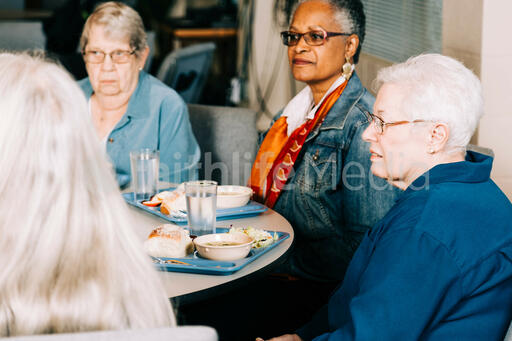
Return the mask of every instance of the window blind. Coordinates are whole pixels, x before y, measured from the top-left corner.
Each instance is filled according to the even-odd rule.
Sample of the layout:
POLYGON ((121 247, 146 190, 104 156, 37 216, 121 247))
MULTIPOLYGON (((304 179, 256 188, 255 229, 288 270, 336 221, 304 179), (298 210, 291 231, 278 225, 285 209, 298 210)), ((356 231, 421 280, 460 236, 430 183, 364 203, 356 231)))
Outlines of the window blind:
POLYGON ((408 57, 428 52, 440 53, 442 45, 442 0, 362 0, 366 16, 366 36, 362 48, 363 52, 394 62, 404 62, 408 57))

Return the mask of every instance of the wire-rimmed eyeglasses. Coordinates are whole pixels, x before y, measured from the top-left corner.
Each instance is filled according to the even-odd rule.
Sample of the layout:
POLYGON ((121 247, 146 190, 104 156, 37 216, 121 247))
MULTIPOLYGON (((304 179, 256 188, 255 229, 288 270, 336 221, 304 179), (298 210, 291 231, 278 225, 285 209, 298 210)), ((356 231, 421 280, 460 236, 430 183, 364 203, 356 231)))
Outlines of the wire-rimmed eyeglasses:
POLYGON ((106 55, 109 55, 113 63, 120 64, 129 62, 130 56, 134 54, 135 50, 130 51, 124 50, 115 50, 109 53, 99 50, 90 50, 88 51, 83 51, 84 60, 88 63, 98 64, 104 62, 106 55))
POLYGON ((311 46, 316 46, 323 45, 325 41, 328 37, 341 36, 350 36, 352 33, 329 32, 322 30, 313 30, 304 33, 300 33, 291 31, 284 31, 280 33, 282 40, 283 44, 287 46, 293 46, 297 45, 301 37, 304 37, 305 43, 311 46))
POLYGON ((389 126, 393 126, 405 124, 417 123, 428 122, 424 120, 414 120, 412 121, 406 120, 390 122, 386 122, 381 118, 365 110, 365 114, 367 118, 369 124, 373 125, 372 126, 376 131, 378 133, 382 135, 384 132, 385 127, 389 126))

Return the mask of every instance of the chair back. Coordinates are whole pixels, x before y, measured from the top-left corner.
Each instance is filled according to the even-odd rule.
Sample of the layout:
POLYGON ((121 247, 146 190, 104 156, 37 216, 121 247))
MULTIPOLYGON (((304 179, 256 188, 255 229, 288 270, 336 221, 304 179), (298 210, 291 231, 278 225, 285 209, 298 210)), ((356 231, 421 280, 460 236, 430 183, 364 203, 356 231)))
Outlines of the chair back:
POLYGON ((198 103, 209 72, 215 48, 215 43, 209 42, 190 46, 173 51, 166 56, 159 69, 156 77, 179 93, 186 103, 198 103))
POLYGON ((218 336, 214 328, 203 326, 181 326, 179 327, 141 329, 110 331, 87 332, 59 334, 47 334, 27 336, 22 336, 6 338, 0 338, 0 340, 11 341, 86 341, 90 340, 101 341, 118 341, 116 340, 131 341, 145 340, 152 341, 218 341, 218 336))
POLYGON ((153 60, 155 54, 156 42, 156 35, 155 31, 148 31, 146 32, 147 36, 147 42, 149 49, 149 53, 146 62, 144 66, 144 71, 148 73, 150 73, 153 60))
POLYGON ((468 144, 466 148, 467 151, 471 151, 480 153, 493 158, 495 157, 494 151, 490 148, 480 146, 471 144, 468 144))
POLYGON ((257 150, 258 144, 258 134, 256 126, 256 112, 250 109, 242 108, 189 104, 188 106, 192 128, 201 149, 201 167, 199 171, 199 178, 217 181, 220 185, 246 185, 257 150))
POLYGON ((0 21, 0 50, 17 51, 32 49, 45 49, 46 39, 41 21, 0 21))

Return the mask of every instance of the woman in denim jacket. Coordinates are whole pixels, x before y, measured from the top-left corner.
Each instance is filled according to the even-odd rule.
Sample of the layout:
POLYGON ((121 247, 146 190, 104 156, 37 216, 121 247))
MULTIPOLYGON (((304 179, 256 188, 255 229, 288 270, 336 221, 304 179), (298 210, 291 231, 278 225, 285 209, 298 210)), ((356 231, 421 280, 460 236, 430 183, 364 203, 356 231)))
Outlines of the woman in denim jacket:
POLYGON ((311 0, 302 2, 296 9, 289 30, 281 33, 284 44, 288 46, 289 62, 295 79, 304 82, 309 85, 293 98, 273 124, 262 143, 251 174, 251 184, 259 199, 280 213, 292 224, 295 234, 295 245, 287 261, 280 270, 294 276, 315 281, 333 282, 342 280, 346 268, 354 252, 368 229, 383 217, 392 204, 395 192, 384 180, 374 177, 371 173, 368 146, 360 137, 367 124, 365 112, 371 110, 374 100, 373 96, 364 88, 355 72, 353 64, 358 61, 361 43, 364 38, 365 19, 361 1, 346 1, 311 0))

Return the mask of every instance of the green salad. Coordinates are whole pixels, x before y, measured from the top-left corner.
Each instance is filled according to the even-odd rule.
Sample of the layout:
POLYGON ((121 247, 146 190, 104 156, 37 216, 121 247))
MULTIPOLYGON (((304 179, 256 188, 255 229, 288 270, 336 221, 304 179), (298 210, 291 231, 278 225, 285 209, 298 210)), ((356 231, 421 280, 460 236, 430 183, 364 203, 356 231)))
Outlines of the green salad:
POLYGON ((267 231, 250 227, 246 228, 240 228, 232 227, 229 231, 229 233, 243 233, 247 235, 252 238, 253 238, 254 242, 253 243, 252 248, 260 248, 265 247, 272 244, 276 240, 278 239, 277 233, 275 231, 273 236, 267 231))

